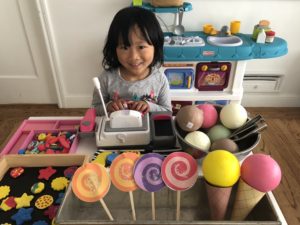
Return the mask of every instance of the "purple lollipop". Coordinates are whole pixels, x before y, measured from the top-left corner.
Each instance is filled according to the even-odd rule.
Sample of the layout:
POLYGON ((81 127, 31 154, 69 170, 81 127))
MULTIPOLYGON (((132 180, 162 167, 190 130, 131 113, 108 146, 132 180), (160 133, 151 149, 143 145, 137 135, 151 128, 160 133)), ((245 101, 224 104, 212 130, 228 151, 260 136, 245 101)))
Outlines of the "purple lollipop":
POLYGON ((149 192, 154 192, 158 191, 163 188, 165 184, 162 179, 161 174, 161 166, 164 159, 165 158, 161 155, 157 153, 147 153, 139 158, 136 163, 134 169, 134 179, 137 185, 143 190, 149 192))

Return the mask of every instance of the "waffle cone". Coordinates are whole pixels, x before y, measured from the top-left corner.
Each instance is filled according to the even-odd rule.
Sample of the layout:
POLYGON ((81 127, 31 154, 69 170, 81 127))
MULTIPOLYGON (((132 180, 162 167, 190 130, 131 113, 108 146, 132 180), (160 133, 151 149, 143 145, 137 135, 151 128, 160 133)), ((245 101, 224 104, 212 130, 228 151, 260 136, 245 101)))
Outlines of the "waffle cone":
POLYGON ((206 188, 208 199, 210 210, 211 219, 214 220, 224 220, 227 209, 228 204, 232 188, 233 187, 221 187, 210 185, 209 183, 205 182, 206 184, 206 188))
POLYGON ((244 220, 248 215, 251 211, 262 198, 265 194, 264 192, 261 192, 257 190, 250 186, 241 179, 240 178, 238 185, 237 193, 236 196, 231 217, 232 220, 244 220))

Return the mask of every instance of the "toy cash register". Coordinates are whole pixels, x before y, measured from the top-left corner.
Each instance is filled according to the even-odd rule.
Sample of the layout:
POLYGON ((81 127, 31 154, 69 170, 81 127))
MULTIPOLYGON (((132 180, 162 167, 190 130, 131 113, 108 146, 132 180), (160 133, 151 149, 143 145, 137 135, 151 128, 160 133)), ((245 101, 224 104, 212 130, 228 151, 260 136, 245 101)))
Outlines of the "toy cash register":
MULTIPOLYGON (((149 114, 143 114, 134 110, 123 110, 115 111, 108 116, 105 106, 104 108, 105 114, 106 115, 99 118, 98 127, 96 131, 96 146, 103 149, 134 148, 144 148, 147 146, 152 145, 157 148, 162 147, 171 148, 175 146, 176 138, 172 120, 172 112, 156 112, 149 116, 149 114), (166 127, 168 123, 168 131, 165 131, 166 127), (158 132, 161 128, 163 132, 158 132), (165 128, 163 129, 163 124, 165 128)), ((100 88, 99 78, 93 78, 94 84, 98 91, 102 104, 105 105, 100 88)))

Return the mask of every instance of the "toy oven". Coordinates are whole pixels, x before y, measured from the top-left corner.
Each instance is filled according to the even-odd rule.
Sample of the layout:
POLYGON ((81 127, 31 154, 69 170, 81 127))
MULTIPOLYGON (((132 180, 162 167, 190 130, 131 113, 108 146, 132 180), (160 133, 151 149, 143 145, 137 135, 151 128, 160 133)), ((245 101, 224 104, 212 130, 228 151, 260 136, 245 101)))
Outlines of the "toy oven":
POLYGON ((164 72, 167 77, 171 89, 189 89, 192 87, 194 78, 194 69, 188 68, 169 68, 168 70, 167 68, 164 72))
POLYGON ((227 87, 230 74, 231 67, 231 63, 227 62, 207 62, 203 63, 198 63, 196 67, 196 71, 195 86, 198 90, 203 91, 220 91, 226 88, 227 87))

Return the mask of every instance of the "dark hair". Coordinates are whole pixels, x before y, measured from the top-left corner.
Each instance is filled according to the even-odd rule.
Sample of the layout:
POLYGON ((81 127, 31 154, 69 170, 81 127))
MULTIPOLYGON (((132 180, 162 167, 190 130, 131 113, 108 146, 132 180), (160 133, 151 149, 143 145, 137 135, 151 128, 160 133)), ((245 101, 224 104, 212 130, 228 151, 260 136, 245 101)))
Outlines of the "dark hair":
POLYGON ((105 70, 111 70, 120 67, 121 64, 119 63, 116 52, 116 49, 119 43, 120 37, 124 44, 125 45, 130 46, 128 35, 131 28, 137 25, 141 32, 147 43, 154 46, 154 56, 153 61, 150 66, 163 63, 163 44, 164 40, 163 33, 154 13, 146 9, 139 7, 127 7, 122 9, 115 15, 111 24, 109 30, 108 34, 106 38, 106 42, 103 51, 103 58, 102 65, 105 70))

